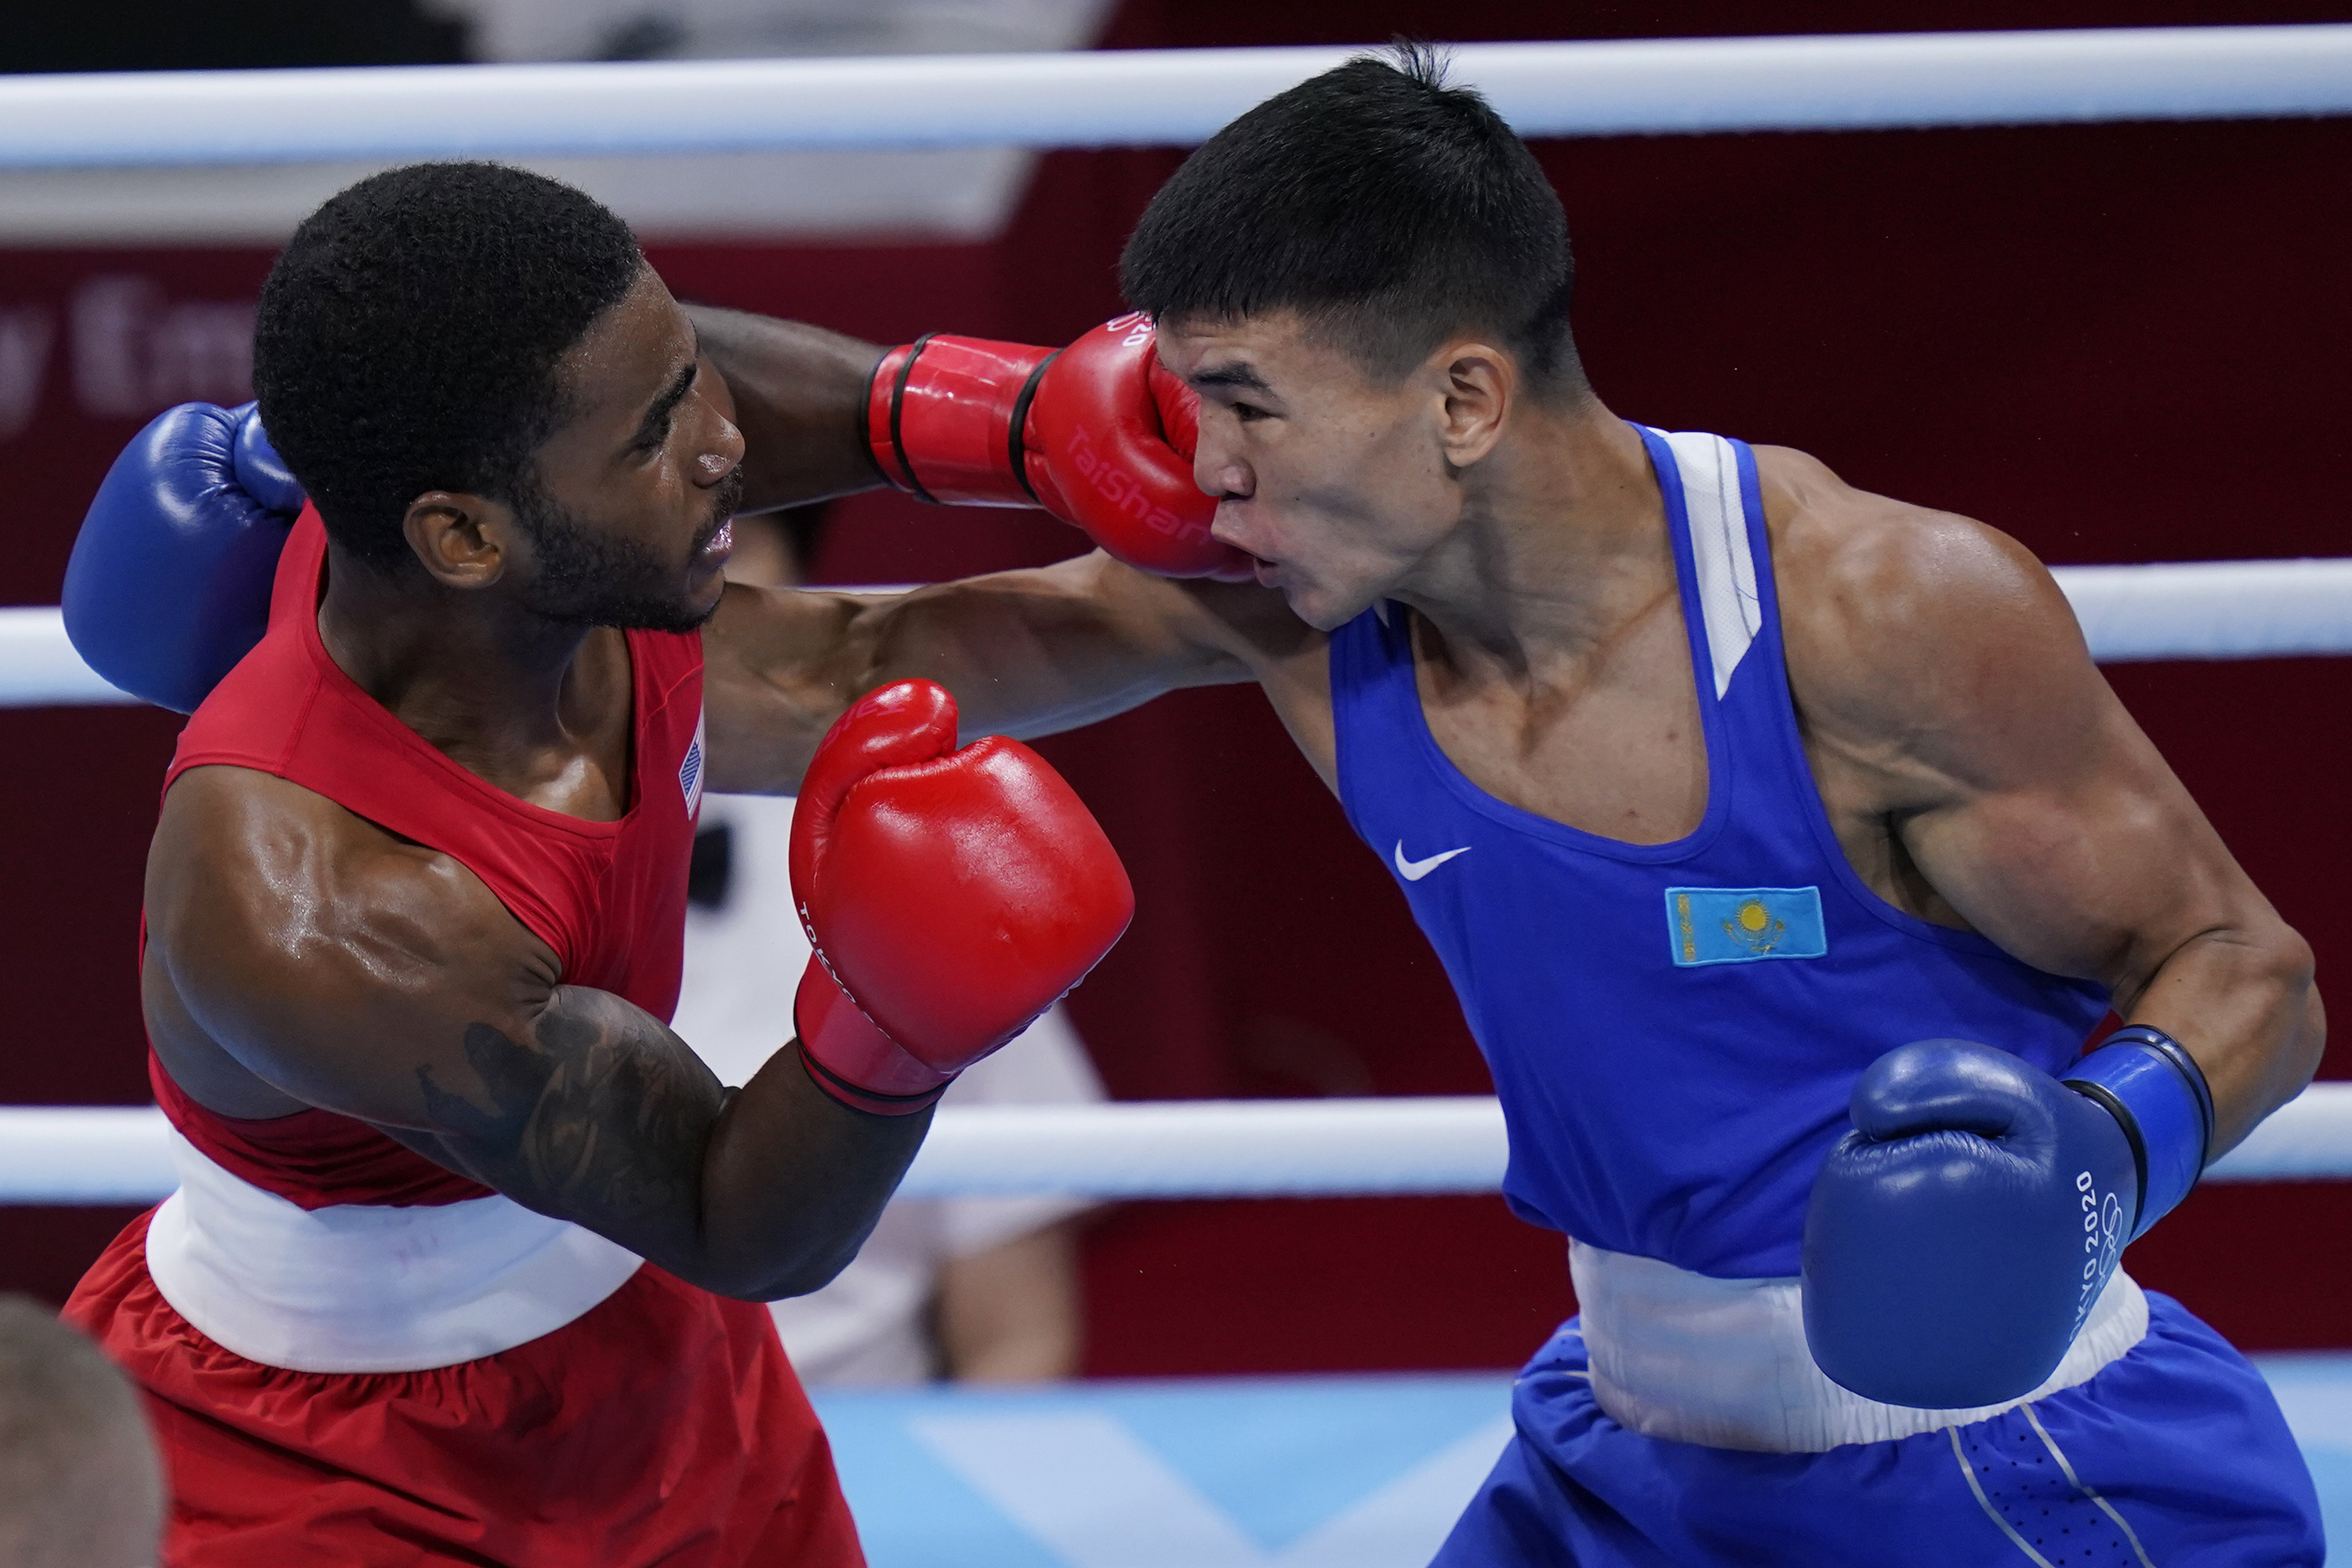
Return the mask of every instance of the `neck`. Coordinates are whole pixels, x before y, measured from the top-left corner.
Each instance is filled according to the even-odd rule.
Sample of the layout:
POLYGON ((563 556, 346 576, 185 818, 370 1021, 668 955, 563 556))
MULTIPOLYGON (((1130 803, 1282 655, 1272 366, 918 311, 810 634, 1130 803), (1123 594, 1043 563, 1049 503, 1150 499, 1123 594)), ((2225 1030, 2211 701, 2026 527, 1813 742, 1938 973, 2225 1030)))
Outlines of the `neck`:
POLYGON ((1465 502, 1461 521, 1391 596, 1411 606, 1442 639, 1451 659, 1492 662, 1519 676, 1558 660, 1584 658, 1675 595, 1675 564, 1662 496, 1639 433, 1591 398, 1568 410, 1523 409, 1512 432, 1463 478, 1465 502))
POLYGON ((467 593, 448 589, 415 572, 395 578, 367 569, 331 543, 327 589, 319 609, 319 630, 329 656, 363 690, 428 742, 488 778, 530 773, 531 757, 550 745, 563 745, 582 725, 567 721, 575 663, 590 628, 555 624, 518 606, 494 589, 467 593))

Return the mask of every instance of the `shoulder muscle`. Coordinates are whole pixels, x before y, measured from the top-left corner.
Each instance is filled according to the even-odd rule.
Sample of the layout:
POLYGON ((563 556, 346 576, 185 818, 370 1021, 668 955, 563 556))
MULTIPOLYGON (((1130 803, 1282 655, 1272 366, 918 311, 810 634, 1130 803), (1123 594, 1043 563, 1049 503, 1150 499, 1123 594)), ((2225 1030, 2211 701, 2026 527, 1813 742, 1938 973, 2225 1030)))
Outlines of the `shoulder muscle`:
POLYGON ((307 789, 247 769, 194 769, 171 789, 150 858, 147 886, 150 962, 202 1035, 257 1078, 302 1102, 393 1125, 426 1125, 416 1068, 439 1042, 461 1040, 467 1020, 528 1015, 560 982, 556 957, 454 858, 395 837, 307 789))
MULTIPOLYGON (((1911 780, 1931 796, 1952 786, 1998 787, 2059 764, 2113 700, 2092 663, 2073 611, 2046 569, 2017 542, 1982 522, 1856 490, 1802 454, 1768 448, 1761 454, 1791 684, 1810 732, 1849 754, 1911 780)), ((1895 808, 1933 802, 1890 800, 1895 808)))

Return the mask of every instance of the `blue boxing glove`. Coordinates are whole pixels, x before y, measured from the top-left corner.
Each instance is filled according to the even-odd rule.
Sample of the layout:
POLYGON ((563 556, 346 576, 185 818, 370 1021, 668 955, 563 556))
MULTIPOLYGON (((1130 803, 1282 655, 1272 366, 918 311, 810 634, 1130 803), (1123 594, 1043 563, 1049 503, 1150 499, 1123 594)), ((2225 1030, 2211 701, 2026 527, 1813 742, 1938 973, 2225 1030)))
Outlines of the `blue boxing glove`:
POLYGON ((1959 1040, 1918 1041, 1881 1057, 1864 1075, 1850 1100, 1854 1129, 1833 1150, 1813 1185, 1802 1247, 1802 1303, 1808 1342, 1817 1364, 1836 1383, 1872 1400, 1935 1410, 1994 1405, 2029 1394, 2053 1373, 2115 1270, 2122 1249, 2186 1195, 2208 1160, 2214 1110, 2203 1075, 2178 1043, 2153 1028, 2121 1029, 2058 1080, 2010 1053, 1959 1040))
POLYGON ((233 410, 194 402, 171 409, 149 424, 115 461, 89 505, 68 564, 62 595, 65 629, 83 660, 114 686, 160 706, 188 713, 260 638, 266 626, 275 569, 291 524, 305 502, 303 490, 268 443, 252 403, 233 410))

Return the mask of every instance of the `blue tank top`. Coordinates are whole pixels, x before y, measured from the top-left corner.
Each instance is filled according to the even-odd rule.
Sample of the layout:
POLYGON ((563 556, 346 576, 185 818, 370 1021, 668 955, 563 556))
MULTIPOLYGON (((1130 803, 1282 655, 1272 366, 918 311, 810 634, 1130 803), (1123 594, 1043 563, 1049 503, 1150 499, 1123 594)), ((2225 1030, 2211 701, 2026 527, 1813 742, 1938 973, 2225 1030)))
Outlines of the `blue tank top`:
POLYGON ((1506 1195, 1520 1216, 1598 1246, 1725 1278, 1796 1275, 1809 1187, 1830 1147, 1848 1129, 1847 1099, 1863 1068, 1885 1051, 1919 1037, 1958 1037, 1995 1044, 2053 1072, 2073 1060, 2108 1007, 2105 987, 2034 970, 1979 935, 1935 926, 1893 908, 1865 887, 1843 856, 1811 775, 1786 679, 1768 539, 1751 451, 1719 437, 1642 430, 1669 521, 1707 756, 1708 805, 1695 833, 1646 847, 1601 837, 1524 811, 1481 791, 1435 744, 1419 700, 1407 610, 1385 604, 1337 629, 1329 643, 1340 798, 1355 829, 1388 864, 1450 975, 1494 1078, 1510 1134, 1506 1195))

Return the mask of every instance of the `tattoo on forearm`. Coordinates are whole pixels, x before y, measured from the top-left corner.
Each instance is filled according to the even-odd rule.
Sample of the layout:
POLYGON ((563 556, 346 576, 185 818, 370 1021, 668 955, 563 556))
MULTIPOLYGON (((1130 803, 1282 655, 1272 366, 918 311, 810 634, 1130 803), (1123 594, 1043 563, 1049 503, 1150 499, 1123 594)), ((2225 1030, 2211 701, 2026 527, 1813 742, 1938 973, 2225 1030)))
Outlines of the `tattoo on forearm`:
POLYGON ((561 988, 522 1041, 485 1022, 468 1026, 464 1039, 467 1058, 489 1103, 446 1089, 427 1066, 416 1069, 427 1114, 487 1180, 522 1202, 583 1219, 615 1224, 691 1212, 698 1200, 703 1151, 724 1100, 719 1081, 682 1042, 641 1010, 602 992, 561 988))

